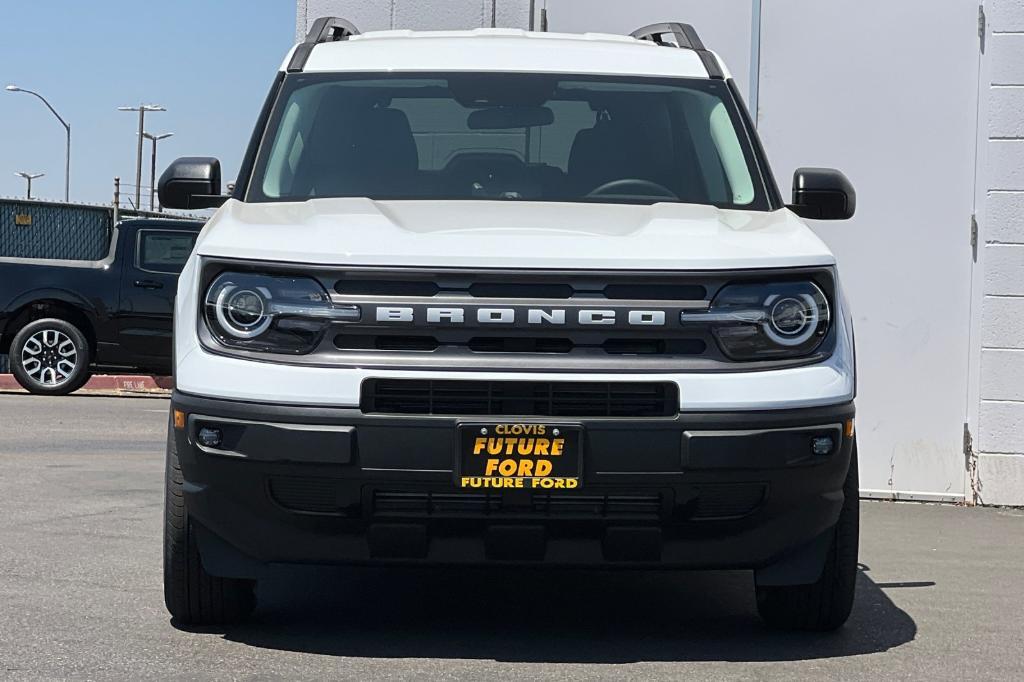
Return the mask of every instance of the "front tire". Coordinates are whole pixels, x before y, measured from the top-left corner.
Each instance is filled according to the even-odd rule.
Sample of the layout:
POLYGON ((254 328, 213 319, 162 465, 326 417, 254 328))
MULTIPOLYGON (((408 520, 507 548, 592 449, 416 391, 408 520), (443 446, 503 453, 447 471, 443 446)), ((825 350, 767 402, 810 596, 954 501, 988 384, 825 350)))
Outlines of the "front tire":
POLYGON ((236 622, 246 619, 256 606, 255 588, 257 581, 212 576, 204 569, 183 496, 183 478, 176 450, 173 430, 169 428, 165 477, 164 569, 164 589, 165 605, 175 622, 185 625, 210 625, 236 622))
POLYGON ((762 618, 769 626, 781 629, 825 632, 839 629, 849 617, 854 601, 858 562, 859 536, 859 482, 856 441, 854 441, 850 466, 844 486, 844 503, 838 520, 832 531, 831 541, 820 579, 809 585, 757 587, 756 592, 758 610, 762 618))
POLYGON ((42 395, 66 395, 80 388, 88 380, 91 355, 89 344, 83 333, 70 322, 55 318, 47 318, 34 321, 25 326, 15 335, 10 349, 9 358, 12 373, 20 385, 30 393, 42 395))

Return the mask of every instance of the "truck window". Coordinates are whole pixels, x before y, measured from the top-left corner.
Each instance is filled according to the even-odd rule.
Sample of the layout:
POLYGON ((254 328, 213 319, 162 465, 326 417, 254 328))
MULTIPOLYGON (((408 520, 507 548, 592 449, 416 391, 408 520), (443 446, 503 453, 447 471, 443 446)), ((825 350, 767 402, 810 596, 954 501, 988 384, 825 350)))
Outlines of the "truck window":
POLYGON ((623 203, 678 202, 767 211, 766 193, 735 102, 725 82, 703 79, 499 73, 379 74, 289 74, 269 122, 246 196, 247 201, 300 201, 322 197, 368 197, 374 199, 483 199, 623 203))
POLYGON ((186 231, 154 230, 147 229, 138 231, 137 267, 142 270, 161 273, 180 273, 195 244, 197 233, 186 231))

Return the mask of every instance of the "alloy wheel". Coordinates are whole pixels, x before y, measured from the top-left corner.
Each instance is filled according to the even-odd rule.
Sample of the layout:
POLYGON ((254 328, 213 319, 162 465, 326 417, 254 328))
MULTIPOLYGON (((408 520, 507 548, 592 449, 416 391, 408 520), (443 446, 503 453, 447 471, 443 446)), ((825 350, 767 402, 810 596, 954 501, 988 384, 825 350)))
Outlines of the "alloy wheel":
POLYGON ((22 366, 31 379, 41 385, 52 387, 59 386, 69 380, 73 374, 78 362, 78 351, 73 340, 65 333, 56 329, 42 329, 31 336, 24 344, 21 355, 22 366))

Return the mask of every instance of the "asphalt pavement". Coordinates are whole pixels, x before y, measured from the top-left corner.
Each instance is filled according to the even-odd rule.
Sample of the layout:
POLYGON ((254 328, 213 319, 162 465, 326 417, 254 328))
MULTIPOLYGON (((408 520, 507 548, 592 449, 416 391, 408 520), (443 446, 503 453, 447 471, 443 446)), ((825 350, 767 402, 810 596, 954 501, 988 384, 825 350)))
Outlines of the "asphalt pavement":
POLYGON ((161 577, 162 471, 168 401, 162 398, 42 397, 0 394, 0 677, 7 679, 482 679, 926 679, 1024 680, 1024 510, 863 502, 861 570, 853 615, 845 628, 833 635, 792 634, 769 631, 756 619, 750 574, 590 571, 297 569, 260 586, 260 607, 251 623, 226 629, 186 630, 174 626, 163 608, 161 577))

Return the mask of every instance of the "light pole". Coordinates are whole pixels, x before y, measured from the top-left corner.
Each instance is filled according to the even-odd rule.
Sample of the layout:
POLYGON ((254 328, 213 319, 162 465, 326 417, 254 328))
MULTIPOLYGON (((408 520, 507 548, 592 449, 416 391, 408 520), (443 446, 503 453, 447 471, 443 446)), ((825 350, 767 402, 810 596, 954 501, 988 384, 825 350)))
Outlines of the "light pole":
POLYGON ((27 183, 27 190, 26 199, 32 199, 32 180, 45 176, 45 173, 14 172, 15 175, 26 179, 27 183))
POLYGON ((150 211, 154 211, 156 190, 155 180, 156 162, 157 142, 164 139, 171 137, 174 133, 152 134, 144 131, 143 136, 152 142, 151 165, 151 180, 150 211))
POLYGON ((8 84, 5 89, 10 92, 23 92, 34 96, 41 100, 65 128, 66 132, 65 176, 65 186, 64 199, 66 203, 69 202, 70 160, 71 136, 71 127, 56 111, 43 96, 33 91, 21 88, 12 84, 8 84))
POLYGON ((167 111, 164 107, 158 105, 148 104, 141 104, 136 107, 118 107, 118 111, 130 111, 139 113, 137 156, 136 181, 135 196, 135 205, 136 209, 140 209, 141 197, 141 190, 142 168, 144 123, 144 116, 147 111, 167 111))

